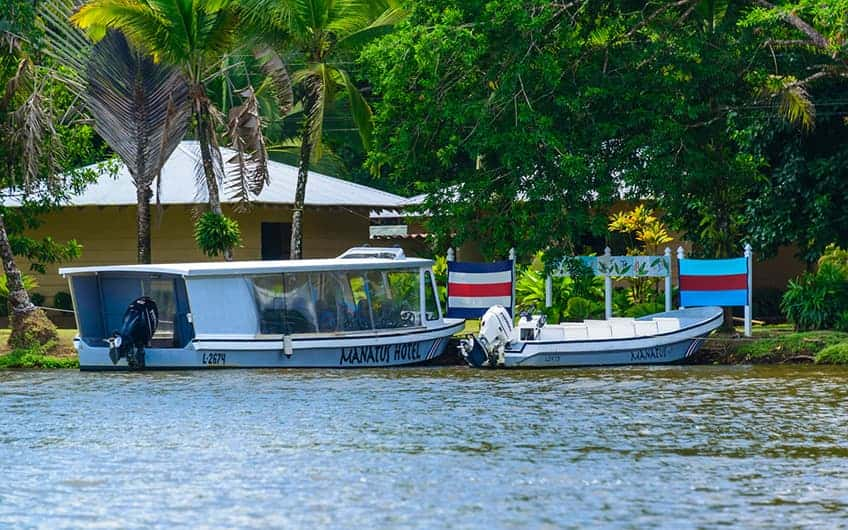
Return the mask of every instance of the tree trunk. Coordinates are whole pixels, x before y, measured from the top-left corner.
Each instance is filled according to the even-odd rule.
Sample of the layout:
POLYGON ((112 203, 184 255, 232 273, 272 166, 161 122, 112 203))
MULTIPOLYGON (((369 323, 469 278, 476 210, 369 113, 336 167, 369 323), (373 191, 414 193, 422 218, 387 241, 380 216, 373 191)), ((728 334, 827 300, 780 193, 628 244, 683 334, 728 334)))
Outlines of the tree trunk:
MULTIPOLYGON (((212 135, 209 107, 209 103, 202 85, 196 85, 193 91, 195 95, 195 115, 197 123, 197 136, 200 147, 202 164, 207 187, 209 208, 214 214, 223 216, 218 185, 211 148, 212 135)), ((225 249, 224 254, 225 260, 229 261, 233 259, 232 249, 225 249)))
POLYGON ((305 97, 304 107, 307 116, 303 128, 297 182, 292 215, 292 221, 290 259, 303 259, 303 235, 303 212, 310 160, 313 147, 311 143, 311 136, 313 112, 309 112, 318 100, 318 91, 322 90, 320 82, 307 83, 308 88, 305 97))
POLYGON ((141 264, 148 264, 152 262, 151 249, 151 214, 150 201, 152 194, 150 187, 137 187, 137 261, 141 264))
POLYGON ((16 264, 6 229, 4 216, 0 212, 0 253, 9 293, 8 300, 12 310, 11 319, 11 332, 7 343, 14 348, 30 348, 36 346, 41 346, 58 339, 58 334, 56 328, 43 312, 33 304, 23 284, 21 271, 16 264))
POLYGON ((298 176, 294 203, 292 215, 292 229, 290 255, 290 259, 302 259, 303 250, 302 247, 302 237, 303 223, 302 219, 311 153, 311 146, 307 129, 303 134, 298 171, 298 176))

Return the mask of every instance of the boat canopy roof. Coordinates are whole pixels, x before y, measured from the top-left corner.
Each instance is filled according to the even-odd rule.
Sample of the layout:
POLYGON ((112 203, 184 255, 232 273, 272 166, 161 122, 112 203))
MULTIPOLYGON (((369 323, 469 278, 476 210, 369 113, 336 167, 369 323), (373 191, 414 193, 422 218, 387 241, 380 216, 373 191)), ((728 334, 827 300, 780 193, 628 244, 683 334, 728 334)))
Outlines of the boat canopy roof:
POLYGON ((228 276, 319 271, 408 269, 415 268, 428 268, 433 265, 433 260, 418 258, 392 259, 380 258, 333 258, 326 259, 259 261, 204 262, 194 263, 121 265, 59 268, 59 273, 64 276, 68 276, 110 272, 168 274, 190 277, 207 276, 228 276))

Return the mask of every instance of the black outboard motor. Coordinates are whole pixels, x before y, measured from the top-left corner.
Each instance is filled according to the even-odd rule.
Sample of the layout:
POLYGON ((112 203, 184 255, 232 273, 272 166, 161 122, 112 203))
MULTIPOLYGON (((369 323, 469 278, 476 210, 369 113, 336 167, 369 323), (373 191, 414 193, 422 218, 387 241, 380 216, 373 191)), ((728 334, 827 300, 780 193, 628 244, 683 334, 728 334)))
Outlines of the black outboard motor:
POLYGON ((131 303, 124 314, 122 326, 120 331, 114 331, 112 337, 108 338, 110 358, 115 365, 122 357, 127 357, 127 362, 130 369, 142 369, 145 365, 145 358, 144 347, 149 344, 157 328, 159 319, 158 309, 154 301, 148 297, 140 297, 131 303))

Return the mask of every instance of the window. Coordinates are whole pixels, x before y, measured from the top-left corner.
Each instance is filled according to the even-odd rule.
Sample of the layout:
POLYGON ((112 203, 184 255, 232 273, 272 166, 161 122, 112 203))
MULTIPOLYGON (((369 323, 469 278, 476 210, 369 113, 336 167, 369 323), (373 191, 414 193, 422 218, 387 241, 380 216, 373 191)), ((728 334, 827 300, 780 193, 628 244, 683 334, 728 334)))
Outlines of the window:
POLYGON ((329 333, 410 327, 421 325, 420 307, 419 274, 418 270, 395 270, 387 271, 374 270, 362 272, 338 272, 290 273, 271 275, 252 276, 253 289, 260 320, 260 332, 264 334, 329 333))
POLYGON ((305 273, 266 275, 252 277, 255 300, 260 321, 260 333, 267 334, 283 334, 308 333, 317 331, 317 319, 313 294, 309 274, 305 273))
POLYGON ((439 303, 438 298, 433 289, 433 283, 430 271, 426 271, 424 276, 425 290, 425 301, 426 319, 430 321, 439 320, 439 303))
POLYGON ((261 258, 264 260, 273 260, 290 259, 290 254, 291 228, 291 223, 265 222, 261 222, 261 258))
POLYGON ((143 294, 151 298, 156 304, 159 316, 159 321, 158 326, 153 338, 154 341, 161 341, 163 346, 167 343, 174 341, 175 329, 175 325, 177 321, 177 308, 174 285, 174 279, 151 279, 142 281, 142 286, 143 294))

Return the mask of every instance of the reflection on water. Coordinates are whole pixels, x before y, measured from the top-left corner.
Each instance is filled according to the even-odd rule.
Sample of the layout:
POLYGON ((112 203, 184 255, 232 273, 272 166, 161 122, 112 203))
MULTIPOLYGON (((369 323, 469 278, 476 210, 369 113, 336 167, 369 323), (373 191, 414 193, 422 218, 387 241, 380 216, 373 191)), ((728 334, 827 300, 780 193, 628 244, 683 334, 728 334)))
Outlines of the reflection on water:
POLYGON ((848 521, 848 370, 801 367, 693 367, 497 372, 450 368, 349 371, 236 371, 124 374, 93 374, 64 371, 0 372, 0 526, 17 528, 140 527, 460 527, 464 528, 572 526, 662 527, 734 525, 748 527, 835 527, 848 521))

